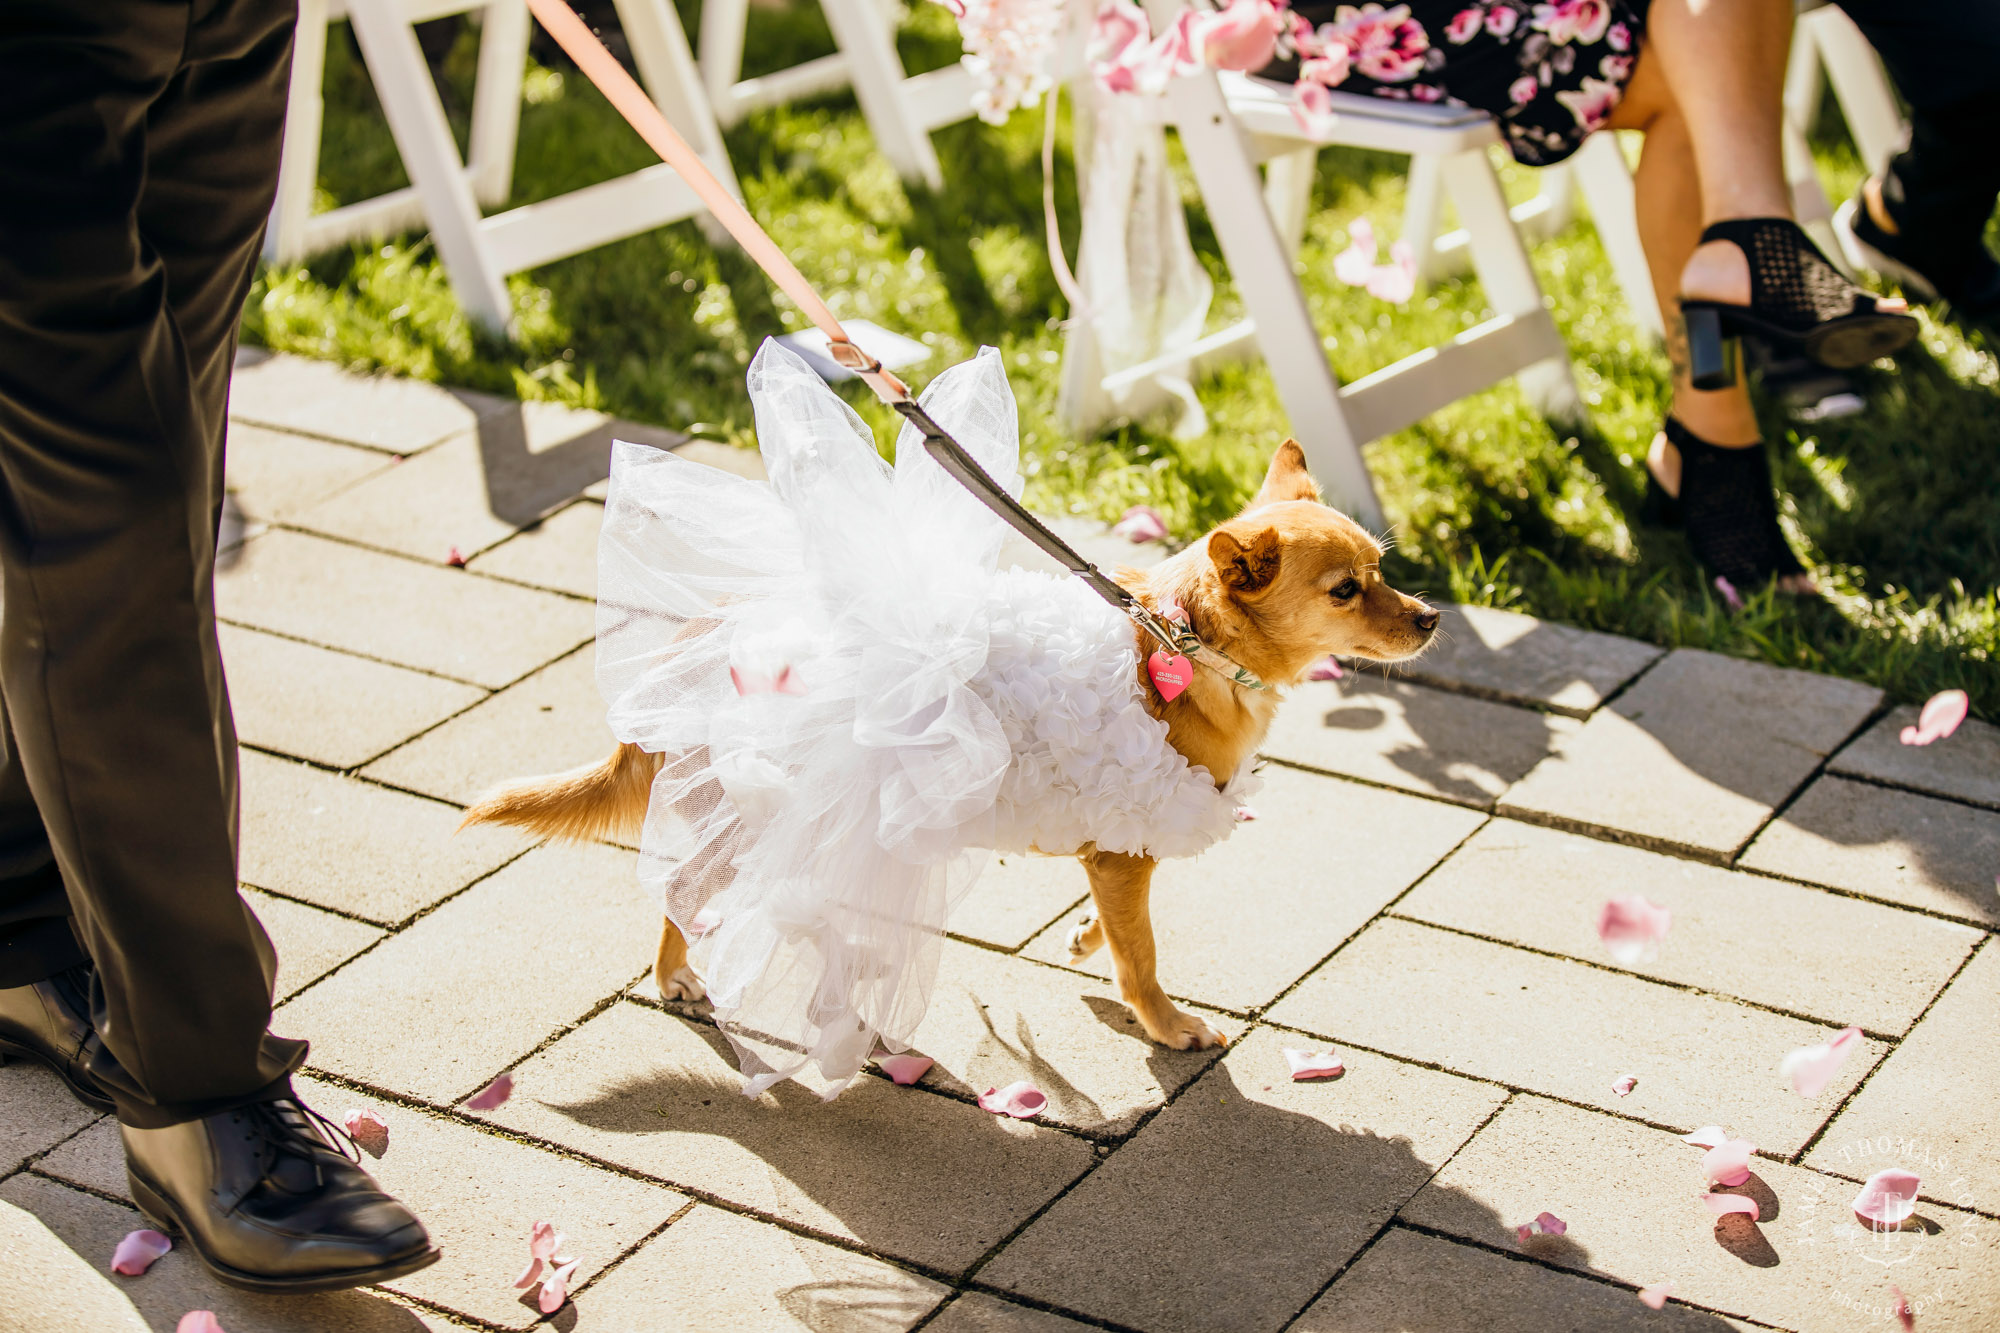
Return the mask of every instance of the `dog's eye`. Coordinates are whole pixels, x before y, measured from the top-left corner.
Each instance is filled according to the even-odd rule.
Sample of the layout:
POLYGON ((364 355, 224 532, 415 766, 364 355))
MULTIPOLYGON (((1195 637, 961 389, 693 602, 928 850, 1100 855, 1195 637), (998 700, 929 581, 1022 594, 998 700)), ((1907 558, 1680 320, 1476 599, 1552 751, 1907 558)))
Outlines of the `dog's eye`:
POLYGON ((1349 600, 1359 593, 1361 588, 1357 580, 1348 578, 1330 590, 1330 595, 1337 601, 1345 601, 1349 600))

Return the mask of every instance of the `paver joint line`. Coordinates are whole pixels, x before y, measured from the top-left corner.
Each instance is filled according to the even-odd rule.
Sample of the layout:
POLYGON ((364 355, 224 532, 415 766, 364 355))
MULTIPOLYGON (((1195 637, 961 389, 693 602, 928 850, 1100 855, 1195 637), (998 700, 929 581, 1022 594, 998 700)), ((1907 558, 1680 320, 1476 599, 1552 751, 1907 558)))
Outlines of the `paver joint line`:
MULTIPOLYGON (((1688 994, 1710 998, 1817 1025, 1828 1026, 1831 1021, 1815 1015, 1764 1003, 1733 994, 1629 969, 1601 960, 1577 956, 1493 936, 1425 918, 1385 910, 1381 917, 1437 930, 1486 943, 1653 984, 1688 994)), ((1900 1036, 1873 1031, 1863 1027, 1861 1031, 1865 1037, 1893 1046, 1902 1040, 1900 1036)))

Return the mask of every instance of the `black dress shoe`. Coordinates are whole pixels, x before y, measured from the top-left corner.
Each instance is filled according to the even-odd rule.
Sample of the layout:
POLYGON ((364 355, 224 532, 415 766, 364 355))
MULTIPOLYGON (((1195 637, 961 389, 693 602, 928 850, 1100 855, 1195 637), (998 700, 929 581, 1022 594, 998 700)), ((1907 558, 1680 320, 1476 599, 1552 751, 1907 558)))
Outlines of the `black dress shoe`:
POLYGON ((371 1176, 333 1144, 348 1145, 347 1135, 288 1095, 159 1130, 121 1125, 132 1198, 146 1218, 167 1234, 185 1236, 202 1262, 225 1284, 252 1291, 282 1293, 325 1291, 383 1282, 429 1266, 441 1256, 421 1222, 402 1204, 382 1191, 371 1176))
POLYGON ((30 985, 0 989, 0 1055, 19 1056, 36 1060, 54 1069, 80 1102, 104 1112, 113 1109, 112 1099, 95 1072, 111 1059, 91 1024, 89 997, 91 972, 87 965, 72 967, 45 980, 30 985))

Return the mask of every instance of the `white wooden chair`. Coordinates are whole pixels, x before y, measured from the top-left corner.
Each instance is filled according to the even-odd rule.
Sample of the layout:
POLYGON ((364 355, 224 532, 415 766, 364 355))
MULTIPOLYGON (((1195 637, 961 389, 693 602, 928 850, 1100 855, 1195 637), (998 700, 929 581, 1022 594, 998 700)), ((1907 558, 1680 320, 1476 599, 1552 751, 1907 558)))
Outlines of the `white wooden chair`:
MULTIPOLYGON (((1091 430, 1111 414, 1114 394, 1121 395, 1128 411, 1147 411, 1146 384, 1164 371, 1192 364, 1196 374, 1257 345, 1269 366, 1290 422, 1321 482, 1362 522, 1380 525, 1382 517, 1359 447, 1503 379, 1516 376, 1537 408, 1559 419, 1583 419, 1566 348, 1549 313, 1486 151, 1499 137, 1490 117, 1465 109, 1334 94, 1336 110, 1323 132, 1308 136, 1293 119, 1288 88, 1234 74, 1203 73, 1176 79, 1160 101, 1162 115, 1177 131, 1249 319, 1112 377, 1102 376, 1086 321, 1071 324, 1064 372, 1063 403, 1072 427, 1091 430), (1434 160, 1437 193, 1449 197, 1466 225, 1463 248, 1497 314, 1445 343, 1415 353, 1343 387, 1336 381, 1292 266, 1306 220, 1318 149, 1331 144, 1362 146, 1434 160)), ((1156 28, 1173 16, 1154 13, 1156 28)))
MULTIPOLYGON (((710 219, 691 189, 665 164, 486 217, 480 207, 503 204, 510 192, 530 23, 524 0, 300 0, 283 158, 265 254, 274 262, 290 262, 350 242, 428 226, 460 303, 474 320, 493 331, 508 332, 513 322, 506 276, 683 218, 710 219), (332 20, 349 19, 412 186, 314 216, 311 210, 318 169, 326 33, 332 20), (420 21, 473 10, 481 10, 481 38, 468 162, 462 160, 413 28, 420 21)), ((620 23, 646 89, 684 137, 733 192, 737 185, 678 18, 667 0, 617 0, 620 23)))
POLYGON ((1908 128, 1878 55, 1855 24, 1840 8, 1823 0, 1802 0, 1795 25, 1786 78, 1784 134, 1785 166, 1797 219, 1834 263, 1845 265, 1844 254, 1832 223, 1834 209, 1824 191, 1807 139, 1829 84, 1868 173, 1878 176, 1905 141, 1908 128))
MULTIPOLYGON (((1603 132, 1590 136, 1570 159, 1540 170, 1538 195, 1510 208, 1510 217, 1524 238, 1531 242, 1549 239, 1567 229, 1575 217, 1574 201, 1579 191, 1588 204, 1592 221, 1637 324, 1655 338, 1664 338, 1663 315, 1639 239, 1631 170, 1613 133, 1603 132)), ((1420 278, 1430 281, 1463 272, 1469 267, 1466 227, 1439 234, 1438 159, 1426 154, 1411 158, 1402 236, 1417 250, 1420 278), (1427 246, 1418 238, 1431 237, 1427 246)))
POLYGON ((704 0, 698 35, 700 73, 717 121, 726 128, 750 111, 850 86, 877 141, 902 178, 938 191, 943 185, 941 168, 929 136, 932 131, 971 116, 972 77, 960 63, 913 76, 907 75, 895 47, 895 28, 903 10, 900 3, 877 0, 819 0, 839 51, 749 80, 740 77, 750 0, 704 0))
POLYGON ((1908 128, 1881 60, 1855 23, 1836 5, 1820 0, 1805 0, 1795 26, 1785 85, 1786 119, 1803 141, 1817 115, 1825 88, 1830 85, 1867 171, 1883 172, 1890 158, 1902 148, 1908 128))

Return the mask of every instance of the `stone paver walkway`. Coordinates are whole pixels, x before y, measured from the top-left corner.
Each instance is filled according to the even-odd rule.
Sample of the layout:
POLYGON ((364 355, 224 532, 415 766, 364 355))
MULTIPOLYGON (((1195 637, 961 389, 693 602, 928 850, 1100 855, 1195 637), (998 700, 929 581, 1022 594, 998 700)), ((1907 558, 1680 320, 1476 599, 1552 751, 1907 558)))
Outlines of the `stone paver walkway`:
POLYGON ((0 1068, 0 1329, 167 1331, 188 1308, 212 1308, 230 1333, 528 1329, 542 1317, 512 1289, 534 1220, 555 1221, 582 1262, 557 1330, 1212 1330, 1889 1329, 1899 1288, 1925 1330, 1994 1328, 2000 1319, 2000 949, 2000 730, 1976 722, 1928 750, 1896 742, 1908 714, 1861 685, 1464 608, 1448 616, 1449 643, 1415 667, 1300 688, 1272 734, 1260 818, 1203 859, 1163 867, 1154 898, 1164 984, 1233 1037, 1227 1052, 1168 1052, 1145 1042, 1095 964, 1071 970, 1061 944, 1086 894, 1073 863, 1014 859, 993 867, 959 920, 918 1046, 938 1063, 914 1089, 867 1077, 830 1105, 792 1084, 749 1102, 701 1008, 661 1002, 646 977, 656 930, 626 847, 539 847, 505 830, 452 834, 459 808, 491 781, 597 759, 610 743, 590 671, 594 548, 613 430, 743 471, 753 456, 583 414, 343 373, 297 359, 246 357, 237 377, 219 607, 243 747, 243 881, 281 952, 279 1031, 313 1040, 307 1094, 326 1113, 373 1108, 391 1125, 378 1175, 424 1214, 447 1252, 440 1265, 385 1289, 282 1301, 226 1291, 177 1250, 139 1280, 105 1274, 115 1241, 133 1226, 114 1131, 32 1066, 0 1068), (1748 1184, 1762 1220, 1711 1217, 1687 1131, 1714 1122, 1760 1146, 1748 1184), (1632 892, 1670 907, 1675 925, 1657 961, 1617 966, 1594 938, 1597 907, 1632 892), (1916 1219, 1886 1237, 1862 1232, 1848 1207, 1860 1179, 1893 1164, 1924 1178, 1916 1219), (1825 1095, 1802 1100, 1778 1076, 1781 1056, 1851 1023, 1866 1036, 1825 1095), (1001 1121, 974 1106, 976 1092, 1021 1077, 1050 1094, 1041 1120, 1001 1121), (1291 1083, 1282 1048, 1334 1044, 1348 1059, 1339 1081, 1291 1083), (518 1092, 484 1115, 457 1104, 504 1070, 518 1092), (1521 1242, 1513 1228, 1547 1209, 1568 1232, 1521 1242), (1665 1281, 1675 1300, 1655 1313, 1634 1289, 1665 1281))

